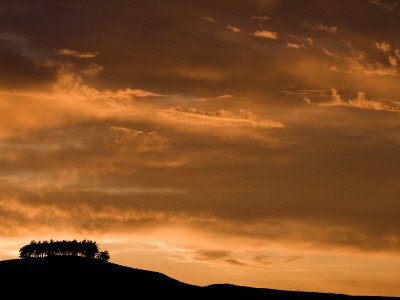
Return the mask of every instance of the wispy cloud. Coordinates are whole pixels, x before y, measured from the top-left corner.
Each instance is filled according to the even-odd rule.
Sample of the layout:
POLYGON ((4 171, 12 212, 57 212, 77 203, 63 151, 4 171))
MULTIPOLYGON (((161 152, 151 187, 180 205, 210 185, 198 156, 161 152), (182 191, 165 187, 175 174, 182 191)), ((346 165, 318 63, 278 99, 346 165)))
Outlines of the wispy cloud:
POLYGON ((400 112, 400 103, 398 102, 384 103, 380 101, 371 100, 367 100, 364 92, 358 92, 357 97, 346 101, 342 99, 340 95, 336 89, 332 89, 331 101, 325 102, 321 102, 316 105, 323 107, 333 107, 338 106, 351 107, 369 110, 383 111, 394 112, 400 112))
POLYGON ((225 27, 235 33, 240 33, 241 31, 238 27, 232 26, 230 25, 228 25, 225 27))
POLYGON ((287 47, 293 49, 302 49, 311 50, 311 48, 314 44, 312 38, 308 37, 304 37, 291 34, 287 36, 287 47))
POLYGON ((300 49, 301 47, 301 45, 295 43, 287 42, 287 47, 289 48, 296 49, 300 49))
POLYGON ((148 245, 159 248, 167 254, 168 259, 176 261, 206 264, 214 266, 217 265, 230 265, 240 267, 244 267, 260 269, 270 268, 276 266, 282 266, 306 258, 304 255, 290 255, 281 253, 280 255, 274 253, 273 256, 264 254, 256 250, 250 251, 246 251, 240 248, 235 249, 235 251, 222 249, 218 249, 195 247, 191 247, 180 245, 171 245, 160 242, 149 242, 148 245))
POLYGON ((375 43, 376 48, 383 53, 387 55, 388 61, 390 65, 394 68, 392 72, 397 73, 397 69, 396 68, 398 64, 398 60, 400 57, 400 51, 398 48, 394 48, 392 51, 392 45, 385 41, 381 42, 379 42, 375 43))
POLYGON ((92 58, 97 56, 98 54, 99 56, 99 52, 80 52, 75 50, 71 50, 71 49, 66 48, 58 51, 57 54, 66 56, 70 56, 78 58, 92 58))
POLYGON ((94 76, 98 74, 104 70, 104 68, 100 65, 95 63, 91 63, 88 65, 81 71, 84 75, 89 76, 94 76))
POLYGON ((8 115, 3 117, 0 127, 0 135, 6 135, 11 134, 15 130, 35 130, 63 126, 66 124, 75 124, 85 120, 93 120, 98 118, 116 116, 121 113, 128 115, 136 114, 137 106, 133 107, 132 102, 135 98, 158 97, 165 96, 153 92, 140 89, 126 89, 116 90, 104 89, 102 90, 91 87, 85 84, 80 76, 65 69, 61 68, 54 82, 49 83, 50 87, 45 90, 32 90, 28 91, 20 90, 5 90, 0 89, 0 93, 3 100, 0 106, 0 108, 8 110, 8 115), (17 105, 16 99, 23 99, 24 105, 17 105), (35 114, 32 114, 32 110, 36 110, 35 114), (37 107, 42 108, 37 111, 37 107))
POLYGON ((180 107, 174 107, 168 109, 160 110, 159 114, 175 122, 182 122, 200 125, 228 127, 234 126, 241 127, 264 128, 280 128, 284 127, 284 124, 280 122, 266 119, 260 117, 247 110, 240 109, 239 115, 222 109, 217 111, 204 111, 193 108, 186 110, 180 107))
POLYGON ((282 259, 283 262, 288 263, 294 262, 301 259, 305 258, 305 256, 299 255, 293 255, 282 259))
POLYGON ((336 58, 343 58, 343 57, 325 48, 322 49, 324 54, 331 57, 336 58))
POLYGON ((216 23, 215 19, 211 17, 207 16, 202 18, 204 19, 202 20, 204 20, 211 23, 216 23))
POLYGON ((227 100, 231 100, 235 98, 234 96, 229 94, 224 94, 226 95, 222 95, 214 97, 204 97, 198 98, 195 100, 202 101, 210 101, 227 100))
POLYGON ((397 5, 399 3, 395 3, 391 2, 389 3, 387 2, 385 3, 384 1, 380 0, 369 0, 370 3, 380 7, 381 8, 389 12, 392 12, 397 5))
POLYGON ((388 60, 390 64, 394 67, 397 67, 398 62, 396 57, 389 55, 388 60))
POLYGON ((331 26, 325 25, 321 23, 316 24, 312 24, 310 23, 306 22, 302 25, 313 30, 320 31, 322 31, 333 34, 336 34, 338 30, 338 27, 336 26, 331 26))
POLYGON ((160 94, 152 92, 146 90, 138 89, 126 89, 126 93, 127 92, 132 95, 138 97, 164 97, 167 95, 161 94, 160 94))
POLYGON ((271 20, 270 17, 266 16, 258 16, 254 15, 250 18, 253 20, 263 21, 267 21, 271 20))
POLYGON ((282 91, 285 95, 290 96, 300 96, 305 97, 316 96, 320 97, 322 96, 326 96, 329 91, 330 90, 320 89, 297 89, 293 90, 286 90, 282 91))
POLYGON ((274 40, 278 38, 278 34, 279 33, 270 31, 264 30, 258 30, 253 33, 254 36, 266 39, 272 39, 274 40))
POLYGON ((400 75, 396 67, 392 63, 394 63, 394 59, 392 57, 392 62, 390 60, 390 55, 388 58, 389 63, 385 65, 380 62, 372 62, 367 59, 366 53, 358 51, 349 56, 343 57, 343 58, 347 63, 349 67, 348 73, 356 74, 360 74, 370 76, 382 76, 399 77, 400 75))
POLYGON ((118 132, 120 132, 133 136, 137 136, 143 134, 144 134, 144 132, 140 130, 127 128, 126 127, 118 126, 112 126, 111 125, 110 130, 118 132))
POLYGON ((381 42, 381 43, 378 42, 375 44, 377 48, 378 49, 383 52, 389 52, 391 49, 391 45, 389 43, 385 42, 381 42))

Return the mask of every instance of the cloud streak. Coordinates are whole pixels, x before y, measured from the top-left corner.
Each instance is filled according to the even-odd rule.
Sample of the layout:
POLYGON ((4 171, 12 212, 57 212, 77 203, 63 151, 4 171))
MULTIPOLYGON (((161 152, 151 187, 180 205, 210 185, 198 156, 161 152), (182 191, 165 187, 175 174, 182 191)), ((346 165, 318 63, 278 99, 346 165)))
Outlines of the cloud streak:
POLYGON ((304 26, 313 30, 319 31, 323 31, 332 34, 337 34, 338 28, 337 26, 330 26, 319 23, 317 24, 304 23, 304 26))
POLYGON ((279 33, 266 30, 258 30, 253 33, 254 36, 261 38, 267 39, 271 39, 276 40, 278 38, 278 34, 279 33))
POLYGON ((319 106, 326 107, 342 106, 347 107, 351 107, 363 109, 381 111, 396 112, 400 112, 400 107, 399 102, 392 102, 391 104, 387 104, 379 101, 369 100, 365 99, 365 92, 358 92, 357 97, 353 99, 347 100, 349 101, 344 101, 335 89, 332 89, 332 94, 331 101, 327 102, 318 103, 319 106))
POLYGON ((203 111, 192 108, 185 110, 180 107, 175 107, 159 111, 159 114, 175 122, 181 122, 201 125, 205 125, 221 127, 232 127, 230 126, 239 127, 266 128, 283 128, 284 124, 280 122, 261 118, 249 111, 241 109, 237 115, 229 111, 224 110, 214 111, 203 111))
POLYGON ((226 28, 230 30, 234 33, 239 33, 242 31, 237 27, 229 25, 227 25, 226 28))
POLYGON ((75 50, 71 50, 71 49, 66 48, 64 49, 58 50, 57 53, 59 55, 76 57, 77 58, 93 58, 99 55, 99 52, 80 52, 75 50))
POLYGON ((383 1, 377 0, 369 0, 370 3, 379 7, 389 12, 391 12, 396 8, 397 4, 398 3, 384 3, 383 1))

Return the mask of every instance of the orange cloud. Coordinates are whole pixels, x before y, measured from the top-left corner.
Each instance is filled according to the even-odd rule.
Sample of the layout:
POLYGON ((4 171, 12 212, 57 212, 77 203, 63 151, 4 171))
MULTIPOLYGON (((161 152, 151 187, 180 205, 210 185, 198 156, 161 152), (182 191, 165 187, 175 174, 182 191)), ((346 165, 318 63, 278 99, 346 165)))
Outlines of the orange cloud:
POLYGON ((111 126, 110 129, 111 130, 119 132, 122 132, 132 136, 137 136, 141 134, 144 134, 144 132, 140 130, 132 129, 127 128, 118 126, 111 126))
POLYGON ((381 43, 378 42, 375 44, 378 49, 383 52, 389 52, 391 48, 391 45, 390 44, 386 42, 383 42, 381 43))
POLYGON ((209 17, 204 17, 203 20, 204 20, 211 23, 216 23, 216 22, 213 18, 209 17))
POLYGON ((235 33, 240 33, 241 30, 237 27, 231 26, 232 25, 228 25, 225 27, 235 33))
POLYGON ((253 33, 254 36, 267 39, 272 39, 274 40, 278 38, 278 34, 279 33, 270 31, 264 30, 258 30, 253 33))
POLYGON ((328 50, 324 48, 323 49, 324 54, 328 55, 326 56, 332 56, 330 57, 341 59, 342 57, 340 55, 336 54, 335 53, 328 50))
POLYGON ((97 56, 98 54, 99 56, 99 52, 80 52, 75 50, 71 50, 71 49, 66 48, 57 51, 57 54, 62 55, 71 56, 79 58, 92 58, 97 56))
POLYGON ((369 0, 370 3, 380 7, 381 8, 389 12, 392 12, 397 5, 399 3, 385 3, 380 0, 369 0))
MULTIPOLYGON (((355 55, 346 57, 345 56, 345 60, 348 64, 349 68, 348 72, 356 74, 363 74, 369 76, 382 76, 399 77, 400 75, 397 69, 390 63, 390 66, 387 66, 379 62, 375 62, 371 63, 366 58, 365 53, 360 52, 355 55)), ((394 63, 394 60, 391 62, 394 63)))
POLYGON ((338 27, 336 26, 329 26, 319 23, 317 24, 303 23, 304 26, 309 28, 313 30, 322 31, 324 31, 328 33, 335 34, 337 33, 338 27))
POLYGON ((58 51, 57 54, 67 56, 72 56, 78 58, 91 58, 95 57, 99 55, 99 52, 80 52, 75 50, 71 50, 71 49, 66 48, 58 51))
POLYGON ((231 100, 235 98, 233 95, 227 94, 226 95, 222 95, 214 97, 206 97, 198 98, 195 100, 202 101, 210 101, 227 100, 231 99, 231 100))
POLYGON ((327 102, 318 103, 319 106, 323 106, 327 107, 332 106, 344 106, 365 109, 381 111, 400 112, 400 105, 396 102, 392 102, 391 104, 387 104, 379 101, 367 100, 364 92, 359 92, 356 98, 345 101, 342 100, 341 97, 335 89, 332 89, 332 94, 331 101, 327 102))
POLYGON ((158 113, 162 116, 167 118, 175 122, 183 122, 198 125, 206 125, 222 127, 229 127, 233 126, 242 127, 267 128, 280 128, 285 127, 283 123, 276 121, 261 118, 249 111, 241 109, 238 115, 225 110, 213 111, 203 111, 192 108, 185 110, 180 107, 174 107, 168 109, 160 110, 158 113))
POLYGON ((141 89, 107 90, 98 90, 83 83, 82 78, 66 69, 59 70, 57 78, 50 86, 48 90, 37 91, 33 90, 29 91, 16 91, 0 90, 3 100, 0 105, 0 109, 8 110, 8 114, 0 122, 0 134, 11 134, 15 130, 37 130, 43 128, 51 128, 55 126, 62 126, 66 124, 76 124, 86 120, 93 120, 111 117, 119 117, 137 113, 138 108, 133 106, 132 102, 134 98, 160 97, 165 96, 141 89), (38 107, 42 108, 39 110, 35 109, 38 107))
POLYGON ((286 45, 287 45, 288 48, 296 49, 300 49, 302 48, 308 50, 310 50, 313 45, 313 41, 312 38, 308 37, 302 37, 294 35, 293 36, 292 34, 287 36, 288 41, 286 45))
POLYGON ((84 75, 89 76, 94 76, 98 74, 104 70, 104 69, 101 65, 94 63, 92 63, 88 65, 81 71, 84 75))
POLYGON ((394 67, 396 67, 398 62, 397 63, 397 58, 392 56, 389 56, 388 59, 390 64, 394 67))

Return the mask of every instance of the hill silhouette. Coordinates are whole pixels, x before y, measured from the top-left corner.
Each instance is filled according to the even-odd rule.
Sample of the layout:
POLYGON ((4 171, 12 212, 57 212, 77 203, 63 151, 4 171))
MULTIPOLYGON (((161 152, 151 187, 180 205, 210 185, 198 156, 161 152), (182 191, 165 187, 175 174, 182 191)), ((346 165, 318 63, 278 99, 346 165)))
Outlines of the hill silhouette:
POLYGON ((123 266, 97 259, 74 256, 51 256, 51 257, 19 259, 0 261, 0 290, 4 295, 8 293, 16 295, 18 299, 24 297, 43 299, 124 299, 128 298, 151 299, 167 298, 178 299, 238 299, 329 299, 336 300, 352 298, 359 299, 397 299, 399 298, 364 296, 352 296, 335 294, 287 291, 246 287, 227 284, 216 284, 204 287, 197 286, 184 283, 157 272, 136 269, 123 266))

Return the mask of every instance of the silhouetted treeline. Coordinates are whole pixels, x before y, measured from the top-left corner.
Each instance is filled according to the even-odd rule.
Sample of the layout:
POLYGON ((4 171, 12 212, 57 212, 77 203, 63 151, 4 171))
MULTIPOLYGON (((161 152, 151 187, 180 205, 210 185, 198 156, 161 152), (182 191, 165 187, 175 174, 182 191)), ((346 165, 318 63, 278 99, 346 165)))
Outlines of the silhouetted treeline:
POLYGON ((108 251, 103 251, 99 252, 99 249, 97 243, 89 240, 77 241, 76 240, 70 241, 52 241, 54 240, 40 242, 33 241, 29 244, 24 246, 19 250, 21 258, 42 257, 58 255, 81 256, 92 258, 96 258, 108 261, 110 258, 108 251))

